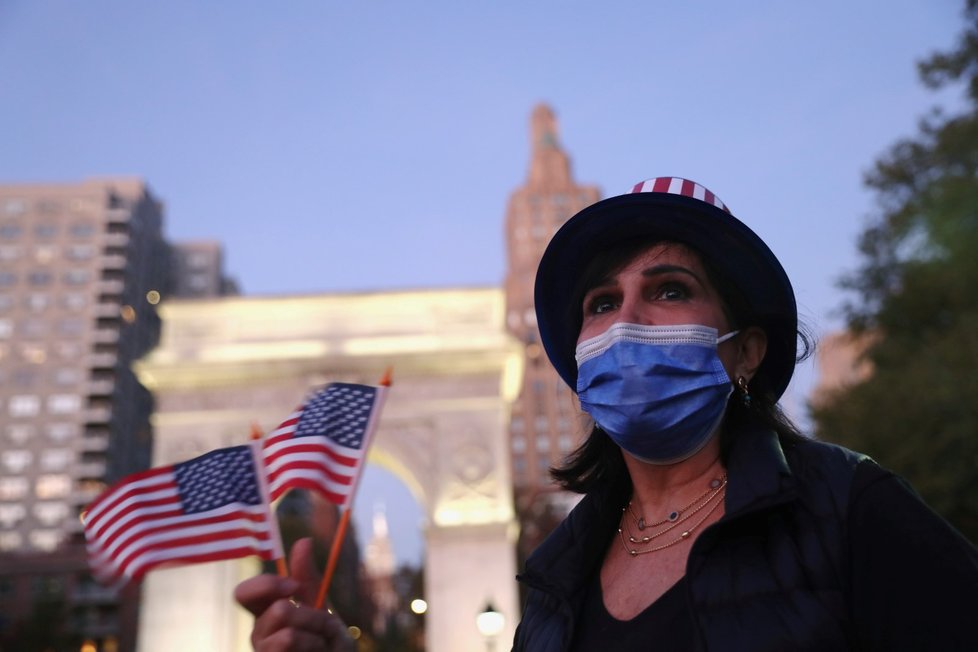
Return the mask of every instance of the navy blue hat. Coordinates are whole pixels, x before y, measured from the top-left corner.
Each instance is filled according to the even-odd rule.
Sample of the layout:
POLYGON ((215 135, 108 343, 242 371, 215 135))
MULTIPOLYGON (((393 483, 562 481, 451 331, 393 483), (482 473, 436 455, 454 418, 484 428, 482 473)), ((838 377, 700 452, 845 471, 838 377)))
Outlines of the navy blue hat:
POLYGON ((795 367, 797 346, 797 308, 791 284, 781 264, 765 243, 747 226, 732 215, 724 204, 709 190, 689 180, 672 177, 659 177, 635 185, 630 193, 605 199, 582 210, 568 220, 551 239, 538 268, 535 286, 535 307, 541 340, 550 360, 563 380, 572 388, 576 388, 577 366, 574 354, 581 321, 572 317, 582 275, 597 253, 638 238, 652 238, 682 243, 697 251, 702 259, 740 291, 757 323, 766 332, 768 340, 766 356, 752 383, 752 388, 779 398, 787 387, 795 367))

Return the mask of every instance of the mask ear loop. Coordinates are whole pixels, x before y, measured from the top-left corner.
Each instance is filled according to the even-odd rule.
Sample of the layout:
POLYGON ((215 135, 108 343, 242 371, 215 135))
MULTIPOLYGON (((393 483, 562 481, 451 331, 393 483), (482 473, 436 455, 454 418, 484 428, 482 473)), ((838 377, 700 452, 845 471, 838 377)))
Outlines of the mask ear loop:
POLYGON ((717 338, 717 343, 718 345, 736 336, 741 331, 737 330, 734 330, 722 336, 717 338))

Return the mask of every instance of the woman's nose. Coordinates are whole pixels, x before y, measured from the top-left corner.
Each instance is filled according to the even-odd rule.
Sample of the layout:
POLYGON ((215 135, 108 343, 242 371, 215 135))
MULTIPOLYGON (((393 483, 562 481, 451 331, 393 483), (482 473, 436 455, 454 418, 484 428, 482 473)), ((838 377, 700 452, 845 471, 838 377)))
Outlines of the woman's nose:
POLYGON ((642 302, 636 298, 627 296, 623 298, 615 321, 619 323, 630 323, 644 325, 652 325, 648 321, 647 311, 643 309, 642 302))

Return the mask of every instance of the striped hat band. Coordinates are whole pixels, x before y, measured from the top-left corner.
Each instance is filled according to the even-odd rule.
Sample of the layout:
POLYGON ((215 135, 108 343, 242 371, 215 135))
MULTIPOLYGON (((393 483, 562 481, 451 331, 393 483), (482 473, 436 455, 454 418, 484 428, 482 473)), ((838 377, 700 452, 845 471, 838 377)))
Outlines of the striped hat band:
POLYGON ((728 207, 711 191, 698 183, 680 177, 657 177, 635 184, 628 194, 655 192, 679 195, 699 200, 731 213, 728 207))

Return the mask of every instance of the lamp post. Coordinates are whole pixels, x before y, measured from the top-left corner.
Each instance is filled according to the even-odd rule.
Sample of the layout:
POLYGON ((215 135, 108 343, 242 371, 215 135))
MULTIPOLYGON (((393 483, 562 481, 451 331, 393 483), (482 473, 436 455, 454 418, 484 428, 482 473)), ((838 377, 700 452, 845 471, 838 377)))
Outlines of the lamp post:
POLYGON ((503 629, 505 622, 505 618, 503 614, 495 610, 490 600, 481 612, 476 617, 476 624, 480 633, 486 640, 488 652, 493 652, 496 638, 503 629))

